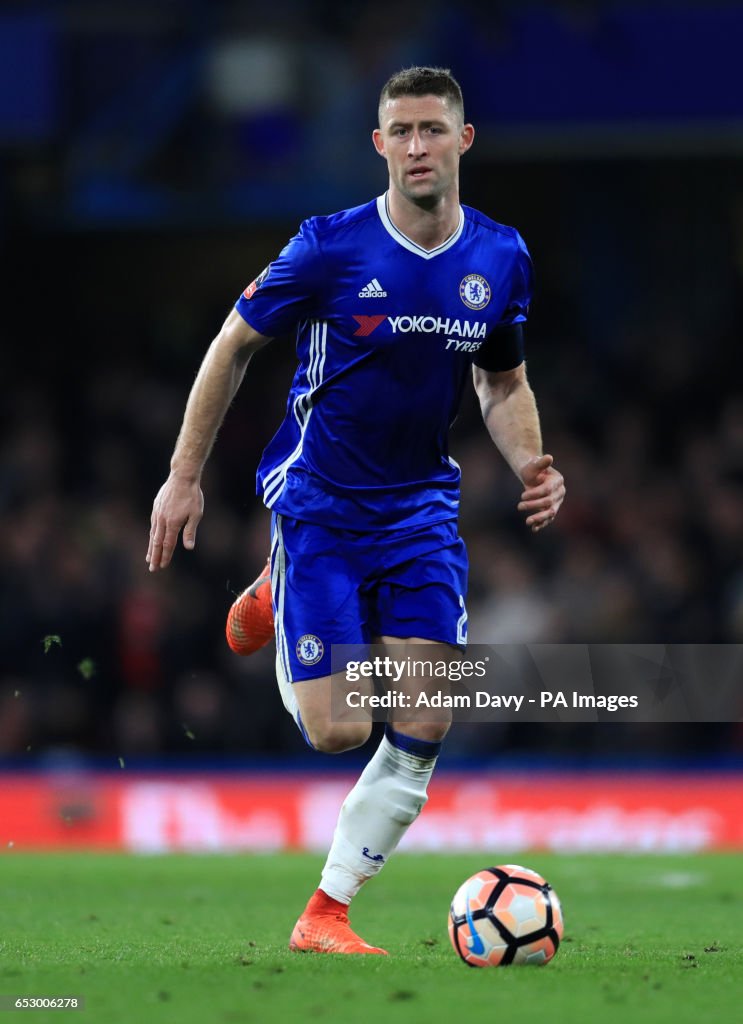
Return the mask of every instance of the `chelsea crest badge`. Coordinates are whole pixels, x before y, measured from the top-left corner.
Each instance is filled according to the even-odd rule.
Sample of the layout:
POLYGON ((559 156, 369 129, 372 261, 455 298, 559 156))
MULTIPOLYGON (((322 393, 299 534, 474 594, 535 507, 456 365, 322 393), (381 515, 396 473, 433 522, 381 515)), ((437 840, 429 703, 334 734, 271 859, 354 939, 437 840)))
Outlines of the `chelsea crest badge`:
POLYGON ((490 286, 485 278, 478 274, 473 273, 464 277, 459 286, 459 294, 462 301, 468 308, 479 310, 483 308, 489 303, 491 296, 491 290, 490 286))

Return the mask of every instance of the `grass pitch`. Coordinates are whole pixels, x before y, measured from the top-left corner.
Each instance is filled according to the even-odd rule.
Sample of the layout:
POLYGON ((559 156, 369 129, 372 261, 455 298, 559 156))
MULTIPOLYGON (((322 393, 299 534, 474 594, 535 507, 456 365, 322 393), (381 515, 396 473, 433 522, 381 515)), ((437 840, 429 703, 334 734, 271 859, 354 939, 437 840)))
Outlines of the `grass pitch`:
POLYGON ((103 1024, 327 1022, 331 1024, 449 1024, 453 1021, 506 1021, 510 1024, 626 1024, 697 1024, 699 1020, 738 1021, 743 990, 743 873, 740 856, 551 856, 535 854, 496 858, 496 863, 514 859, 543 873, 558 891, 566 916, 566 937, 553 963, 541 968, 469 969, 454 954, 445 929, 449 902, 457 886, 473 872, 494 862, 492 856, 397 856, 355 901, 351 920, 364 939, 388 947, 391 957, 345 957, 290 953, 286 946, 293 923, 317 881, 322 859, 306 855, 220 856, 30 855, 9 850, 0 861, 0 995, 83 996, 85 1010, 22 1010, 25 1019, 103 1024))

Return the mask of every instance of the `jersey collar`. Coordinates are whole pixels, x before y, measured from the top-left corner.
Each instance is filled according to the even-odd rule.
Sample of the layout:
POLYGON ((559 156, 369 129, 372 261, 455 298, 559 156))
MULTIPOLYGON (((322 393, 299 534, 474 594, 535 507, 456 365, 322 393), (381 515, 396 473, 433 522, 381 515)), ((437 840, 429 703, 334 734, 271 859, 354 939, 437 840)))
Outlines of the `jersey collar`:
POLYGON ((446 251, 454 245, 461 235, 464 225, 464 213, 460 205, 458 226, 449 238, 432 250, 428 250, 417 244, 397 228, 392 221, 389 212, 388 192, 384 193, 377 198, 377 209, 383 226, 396 242, 409 251, 425 259, 430 259, 446 251))

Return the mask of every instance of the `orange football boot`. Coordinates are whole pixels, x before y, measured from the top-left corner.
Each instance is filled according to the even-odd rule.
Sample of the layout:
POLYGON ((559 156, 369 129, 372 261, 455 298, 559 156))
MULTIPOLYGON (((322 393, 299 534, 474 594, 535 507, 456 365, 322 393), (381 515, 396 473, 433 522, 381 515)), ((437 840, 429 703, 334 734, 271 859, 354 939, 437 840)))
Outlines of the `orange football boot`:
POLYGON ((246 656, 252 654, 269 643, 275 636, 270 574, 270 559, 257 579, 236 599, 229 611, 226 626, 226 641, 234 653, 246 656))
POLYGON ((311 898, 305 910, 297 922, 290 938, 289 947, 293 951, 344 954, 367 954, 388 955, 387 951, 381 948, 372 946, 364 941, 351 929, 348 917, 348 907, 318 889, 311 898))

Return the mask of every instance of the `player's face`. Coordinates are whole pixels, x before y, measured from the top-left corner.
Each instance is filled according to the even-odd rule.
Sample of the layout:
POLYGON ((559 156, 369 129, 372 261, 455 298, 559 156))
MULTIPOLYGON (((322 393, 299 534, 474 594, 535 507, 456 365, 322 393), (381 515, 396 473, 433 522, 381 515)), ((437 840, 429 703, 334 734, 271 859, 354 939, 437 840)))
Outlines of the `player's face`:
POLYGON ((407 96, 388 100, 382 110, 380 128, 373 132, 374 145, 379 154, 387 160, 392 187, 413 202, 426 205, 458 190, 458 170, 460 157, 472 144, 475 132, 471 124, 463 125, 456 112, 452 111, 446 99, 432 95, 423 97, 407 96))

